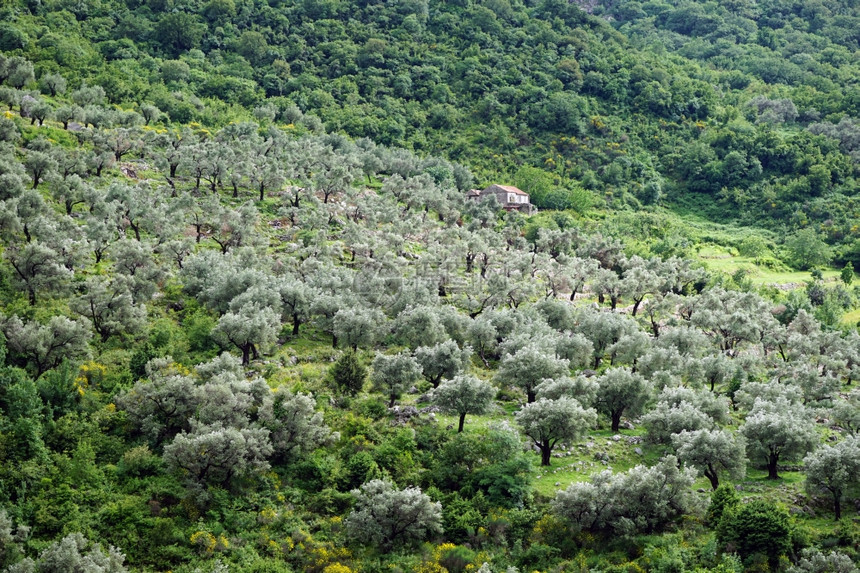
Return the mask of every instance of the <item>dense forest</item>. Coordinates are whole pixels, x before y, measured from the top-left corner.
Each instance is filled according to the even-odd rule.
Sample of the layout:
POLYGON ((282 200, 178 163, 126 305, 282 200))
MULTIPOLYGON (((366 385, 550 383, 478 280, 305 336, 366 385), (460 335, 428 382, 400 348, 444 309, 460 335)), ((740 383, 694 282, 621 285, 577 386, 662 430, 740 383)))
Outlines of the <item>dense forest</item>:
POLYGON ((599 6, 553 1, 234 2, 8 0, 0 6, 0 350, 0 570, 16 573, 59 571, 291 572, 740 571, 856 572, 860 552, 860 340, 853 264, 860 262, 855 194, 860 130, 860 13, 850 2, 607 2, 599 6), (541 212, 529 217, 466 193, 489 183, 516 184, 529 193, 541 212))

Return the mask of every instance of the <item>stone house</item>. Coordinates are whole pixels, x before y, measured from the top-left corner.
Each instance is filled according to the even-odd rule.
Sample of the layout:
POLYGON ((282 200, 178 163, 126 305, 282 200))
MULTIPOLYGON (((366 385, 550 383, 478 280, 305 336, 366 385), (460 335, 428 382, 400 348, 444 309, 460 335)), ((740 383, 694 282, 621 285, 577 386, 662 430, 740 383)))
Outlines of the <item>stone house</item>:
POLYGON ((516 210, 528 215, 532 214, 538 210, 530 203, 529 195, 523 191, 513 186, 493 184, 482 190, 475 189, 471 190, 467 193, 467 198, 473 200, 479 200, 491 196, 495 196, 501 207, 507 210, 516 210))

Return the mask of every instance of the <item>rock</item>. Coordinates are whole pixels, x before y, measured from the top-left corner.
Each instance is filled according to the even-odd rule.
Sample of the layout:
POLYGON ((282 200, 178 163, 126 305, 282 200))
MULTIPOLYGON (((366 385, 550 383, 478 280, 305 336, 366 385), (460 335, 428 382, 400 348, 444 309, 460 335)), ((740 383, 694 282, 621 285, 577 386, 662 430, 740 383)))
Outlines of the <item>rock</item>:
POLYGON ((618 434, 612 436, 612 441, 617 442, 621 440, 622 438, 622 436, 618 434))
POLYGON ((704 493, 707 491, 703 488, 698 488, 697 491, 699 493, 704 493))
POLYGON ((418 409, 413 406, 395 406, 388 409, 394 416, 394 423, 397 425, 405 425, 411 418, 419 415, 418 409))
POLYGON ((641 448, 640 447, 636 447, 635 449, 634 447, 634 452, 638 455, 643 455, 643 452, 641 448))
POLYGON ((560 482, 555 482, 555 486, 557 486, 557 487, 561 485, 560 482))
POLYGON ((629 421, 625 421, 622 425, 623 428, 629 430, 634 430, 635 428, 635 426, 629 421))
POLYGON ((798 515, 803 514, 803 511, 799 508, 795 507, 791 507, 788 512, 792 515, 798 515))

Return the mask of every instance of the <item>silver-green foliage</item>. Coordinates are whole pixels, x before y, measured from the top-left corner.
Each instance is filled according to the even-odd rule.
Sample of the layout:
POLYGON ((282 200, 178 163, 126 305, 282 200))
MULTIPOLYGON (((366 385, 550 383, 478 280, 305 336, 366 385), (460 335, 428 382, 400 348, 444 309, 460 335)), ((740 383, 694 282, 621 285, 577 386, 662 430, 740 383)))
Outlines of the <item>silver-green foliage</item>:
POLYGON ((565 490, 558 492, 551 505, 555 513, 577 530, 585 530, 598 533, 622 535, 663 530, 680 516, 697 510, 698 506, 691 487, 695 479, 695 471, 689 468, 679 469, 677 459, 673 456, 666 456, 653 467, 637 466, 623 473, 612 474, 609 470, 594 475, 589 482, 575 482, 565 490))
POLYGON ((92 336, 90 321, 82 317, 75 321, 63 316, 52 316, 45 325, 34 321, 23 322, 17 315, 7 318, 0 315, 0 327, 6 338, 8 348, 26 359, 36 379, 48 370, 57 366, 64 360, 82 360, 90 355, 88 343, 92 336))
POLYGON ((293 394, 287 391, 276 391, 273 396, 267 396, 259 410, 260 423, 270 432, 269 436, 275 455, 282 459, 297 456, 334 441, 339 437, 338 433, 332 431, 324 422, 322 413, 315 411, 316 403, 310 394, 293 394))
POLYGON ((125 556, 116 548, 110 545, 106 553, 98 543, 91 543, 80 533, 72 533, 53 543, 42 552, 36 560, 26 558, 5 570, 9 573, 124 573, 128 570, 124 565, 125 556))
POLYGON ((802 553, 796 564, 787 569, 787 573, 858 573, 859 569, 848 555, 836 551, 832 551, 826 554, 816 548, 804 548, 802 553))
POLYGON ((415 357, 422 370, 424 377, 437 388, 443 379, 451 379, 461 373, 467 368, 472 352, 471 347, 460 348, 454 340, 450 339, 441 343, 431 346, 421 346, 415 350, 415 357))
POLYGON ((558 443, 575 440, 581 437, 588 429, 596 424, 598 414, 592 409, 584 409, 577 400, 567 397, 562 397, 556 400, 541 399, 525 405, 515 416, 518 424, 522 427, 523 431, 541 451, 541 464, 545 466, 550 465, 550 459, 552 451, 558 443))
POLYGON ((826 444, 821 446, 804 458, 804 462, 806 477, 806 488, 811 494, 819 493, 828 495, 832 498, 836 521, 841 518, 841 505, 843 497, 849 488, 860 482, 860 442, 857 438, 851 437, 833 446, 826 444))
POLYGON ((536 395, 538 399, 544 398, 554 400, 563 397, 575 398, 582 406, 591 406, 594 402, 599 387, 594 378, 589 378, 581 375, 573 378, 566 376, 554 379, 545 379, 536 387, 536 395))
POLYGON ((723 429, 701 429, 692 431, 685 431, 672 435, 671 440, 680 461, 695 468, 709 479, 714 490, 719 486, 719 474, 722 470, 727 472, 735 479, 741 479, 745 473, 746 465, 746 451, 743 437, 723 429))
POLYGON ((806 453, 818 443, 818 436, 815 430, 815 424, 809 411, 801 404, 791 402, 784 398, 769 401, 757 398, 744 424, 739 431, 746 438, 751 459, 763 460, 768 468, 769 478, 778 479, 777 469, 779 460, 796 459, 806 453))
POLYGON ((240 428, 225 427, 221 424, 205 425, 192 423, 191 431, 178 434, 171 443, 164 447, 164 460, 168 468, 181 474, 193 491, 203 494, 203 489, 207 484, 225 486, 229 485, 232 479, 264 471, 269 468, 267 459, 273 450, 268 438, 268 430, 260 428, 240 428))
POLYGON ((569 362, 564 359, 559 359, 555 355, 544 350, 536 345, 530 345, 504 357, 499 367, 497 378, 501 383, 516 386, 524 390, 527 395, 528 402, 534 401, 537 386, 545 379, 553 379, 569 375, 569 362))
POLYGON ((405 353, 392 355, 377 354, 372 363, 372 371, 371 378, 375 390, 381 392, 390 398, 389 406, 393 406, 396 399, 404 392, 421 376, 421 368, 413 357, 405 353))
POLYGON ((612 431, 618 431, 621 417, 625 412, 628 416, 638 414, 650 398, 652 393, 652 386, 643 376, 628 369, 628 368, 610 368, 597 379, 598 387, 597 395, 595 404, 598 411, 607 414, 610 418, 612 431))
POLYGON ((398 490, 391 482, 377 479, 366 483, 352 493, 356 500, 353 509, 344 521, 347 536, 358 543, 372 544, 384 549, 426 539, 430 535, 442 533, 442 508, 440 502, 434 502, 416 486, 398 490))
POLYGON ((460 417, 458 431, 462 431, 466 414, 481 414, 486 412, 490 407, 497 392, 496 388, 488 382, 469 375, 459 375, 448 381, 442 383, 432 393, 433 402, 445 412, 456 414, 460 417))

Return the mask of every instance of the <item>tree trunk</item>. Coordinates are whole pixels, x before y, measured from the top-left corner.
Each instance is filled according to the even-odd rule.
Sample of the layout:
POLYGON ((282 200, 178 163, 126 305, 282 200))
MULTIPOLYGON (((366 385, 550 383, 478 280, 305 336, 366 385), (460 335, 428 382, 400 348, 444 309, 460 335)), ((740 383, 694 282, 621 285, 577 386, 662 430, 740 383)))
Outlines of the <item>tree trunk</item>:
POLYGON ((778 456, 770 455, 772 456, 768 456, 767 463, 768 475, 768 479, 775 480, 780 479, 777 472, 778 460, 778 456))
POLYGON ((247 366, 250 361, 250 345, 248 344, 240 347, 242 351, 242 365, 247 366))
POLYGON ((259 200, 260 202, 264 201, 265 193, 265 184, 261 182, 259 189, 259 200))
POLYGON ((634 318, 635 317, 638 311, 638 309, 641 303, 644 299, 640 298, 639 299, 635 299, 631 314, 634 318))
POLYGON ((703 473, 709 480, 712 486, 712 489, 715 490, 718 488, 719 484, 718 475, 715 469, 709 466, 709 467, 705 469, 703 473))
POLYGON ((337 336, 333 334, 332 335, 332 348, 336 349, 337 348, 338 340, 337 336))
POLYGON ((526 390, 527 396, 527 403, 532 403, 534 402, 536 397, 536 393, 534 389, 528 389, 526 390))
POLYGON ((392 395, 391 394, 390 399, 388 406, 389 408, 393 408, 394 407, 397 396, 396 395, 392 395))
POLYGON ((459 418, 458 433, 460 433, 463 431, 465 418, 466 417, 466 413, 461 413, 459 418))
POLYGON ((541 466, 550 466, 551 454, 551 447, 546 441, 540 446, 541 452, 541 466))
POLYGON ((619 431, 620 421, 622 414, 623 410, 619 410, 611 413, 611 429, 614 433, 619 431))
POLYGON ((841 501, 839 493, 834 493, 834 506, 835 520, 838 521, 841 519, 841 501))
POLYGON ((293 313, 293 324, 292 335, 294 336, 298 336, 299 334, 299 330, 301 322, 297 315, 293 313))

